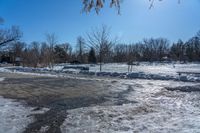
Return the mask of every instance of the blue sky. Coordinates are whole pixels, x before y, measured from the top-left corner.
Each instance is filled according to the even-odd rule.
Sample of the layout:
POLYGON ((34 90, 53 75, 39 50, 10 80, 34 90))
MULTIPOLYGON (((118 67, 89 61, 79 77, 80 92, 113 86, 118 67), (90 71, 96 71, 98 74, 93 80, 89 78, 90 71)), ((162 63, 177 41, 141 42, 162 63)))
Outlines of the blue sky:
POLYGON ((156 2, 153 8, 149 10, 149 4, 148 0, 124 0, 121 6, 121 15, 117 15, 117 12, 114 8, 110 10, 109 5, 105 5, 105 7, 98 16, 94 11, 88 14, 81 13, 82 7, 82 0, 0 0, 0 16, 4 18, 5 23, 2 27, 8 27, 12 25, 18 25, 23 32, 23 36, 22 40, 29 43, 33 41, 45 41, 45 33, 56 33, 59 43, 68 42, 74 45, 76 42, 76 38, 80 35, 85 36, 86 32, 90 32, 91 28, 98 27, 104 24, 111 27, 111 32, 112 36, 118 36, 122 42, 129 43, 141 41, 143 38, 158 37, 163 37, 168 38, 171 42, 176 41, 180 38, 185 41, 196 34, 197 31, 200 30, 200 0, 181 0, 181 4, 178 4, 178 0, 164 0, 161 2, 156 2))

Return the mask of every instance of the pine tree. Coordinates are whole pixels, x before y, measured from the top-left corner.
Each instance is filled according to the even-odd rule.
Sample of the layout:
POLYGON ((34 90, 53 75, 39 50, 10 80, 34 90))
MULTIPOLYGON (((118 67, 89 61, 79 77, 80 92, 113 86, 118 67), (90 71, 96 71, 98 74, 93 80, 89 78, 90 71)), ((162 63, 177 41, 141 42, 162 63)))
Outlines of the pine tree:
POLYGON ((89 52, 88 61, 90 63, 94 63, 95 65, 96 61, 96 57, 94 48, 91 48, 89 52))

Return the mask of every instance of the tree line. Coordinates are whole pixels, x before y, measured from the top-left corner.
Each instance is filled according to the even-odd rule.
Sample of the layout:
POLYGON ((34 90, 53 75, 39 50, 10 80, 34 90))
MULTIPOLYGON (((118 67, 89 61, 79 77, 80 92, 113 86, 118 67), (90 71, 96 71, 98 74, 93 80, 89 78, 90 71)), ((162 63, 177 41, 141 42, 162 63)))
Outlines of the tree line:
POLYGON ((149 39, 144 39, 143 42, 138 43, 129 45, 125 44, 120 44, 115 46, 114 49, 114 62, 119 62, 138 61, 151 61, 149 62, 158 61, 174 61, 187 62, 200 61, 200 37, 196 36, 188 40, 189 41, 184 42, 181 40, 172 44, 170 44, 168 40, 164 38, 160 38, 154 39, 153 38, 149 39))
POLYGON ((55 34, 46 34, 46 41, 42 42, 38 42, 36 41, 29 44, 19 41, 19 39, 22 35, 18 28, 12 28, 8 30, 0 30, 0 45, 2 50, 1 51, 1 62, 9 59, 10 63, 20 62, 22 66, 41 67, 47 66, 51 67, 55 64, 70 62, 73 63, 98 63, 125 62, 132 62, 147 61, 151 62, 158 61, 178 61, 185 62, 200 61, 200 31, 192 38, 185 42, 178 40, 177 42, 170 44, 169 40, 162 38, 156 38, 144 39, 140 42, 131 44, 120 44, 117 38, 113 39, 110 35, 110 30, 107 26, 103 25, 102 27, 91 30, 91 32, 87 33, 85 37, 77 36, 77 43, 75 47, 69 43, 58 44, 57 38, 55 34))

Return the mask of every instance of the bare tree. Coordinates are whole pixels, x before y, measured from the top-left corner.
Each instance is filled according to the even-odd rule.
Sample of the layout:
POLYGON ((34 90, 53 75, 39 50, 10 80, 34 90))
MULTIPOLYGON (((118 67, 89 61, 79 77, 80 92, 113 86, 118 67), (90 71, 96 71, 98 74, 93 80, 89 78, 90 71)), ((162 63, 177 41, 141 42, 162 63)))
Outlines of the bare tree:
POLYGON ((196 35, 196 36, 200 41, 200 30, 199 30, 196 35))
POLYGON ((185 49, 184 43, 180 38, 177 43, 173 43, 173 44, 170 49, 170 53, 171 57, 175 60, 184 61, 185 49))
POLYGON ((164 57, 166 56, 169 49, 169 42, 168 40, 164 38, 160 38, 154 39, 155 38, 151 38, 149 39, 144 39, 144 54, 143 54, 146 60, 149 61, 161 61, 163 58, 164 57))
POLYGON ((83 39, 80 35, 77 39, 77 44, 76 48, 77 46, 78 59, 82 64, 84 61, 84 56, 83 58, 85 51, 85 47, 86 43, 84 39, 84 37, 83 39))
POLYGON ((66 57, 67 55, 66 60, 69 62, 71 60, 72 56, 72 46, 68 43, 63 43, 65 44, 61 44, 61 45, 67 54, 66 57))
POLYGON ((20 39, 22 35, 21 30, 20 32, 19 27, 13 26, 9 29, 0 29, 0 46, 8 43, 16 41, 20 39))
POLYGON ((11 47, 12 54, 12 58, 13 64, 17 59, 17 58, 21 60, 22 62, 24 47, 25 49, 26 44, 21 42, 16 42, 12 44, 12 49, 11 47))
POLYGON ((50 66, 50 56, 51 56, 50 52, 50 48, 47 43, 43 42, 41 45, 41 50, 40 48, 41 53, 40 51, 41 55, 40 60, 40 64, 43 66, 50 66))
POLYGON ((94 48, 91 47, 91 48, 88 54, 88 63, 91 63, 96 64, 96 56, 94 48))
POLYGON ((50 48, 50 66, 48 67, 53 68, 54 60, 54 47, 57 43, 57 38, 55 34, 53 33, 51 34, 46 34, 46 40, 50 48))
POLYGON ((40 43, 36 42, 32 42, 31 46, 31 50, 30 50, 32 62, 33 67, 37 67, 39 63, 40 57, 40 43))
POLYGON ((107 26, 103 25, 100 29, 98 28, 97 27, 94 31, 94 29, 89 33, 87 34, 88 40, 88 42, 89 46, 94 48, 98 54, 100 65, 100 71, 102 71, 102 63, 104 60, 104 59, 109 53, 112 47, 115 43, 117 41, 112 41, 110 38, 110 34, 109 30, 107 26))

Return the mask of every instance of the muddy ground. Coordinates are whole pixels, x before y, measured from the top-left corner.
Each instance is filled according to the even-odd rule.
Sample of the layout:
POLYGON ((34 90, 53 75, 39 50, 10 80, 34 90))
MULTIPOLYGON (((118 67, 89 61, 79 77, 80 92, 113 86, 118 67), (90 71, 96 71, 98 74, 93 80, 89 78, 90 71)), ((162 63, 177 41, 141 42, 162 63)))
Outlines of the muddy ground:
POLYGON ((15 100, 25 101, 26 105, 36 107, 35 109, 38 110, 44 107, 51 109, 43 114, 34 114, 35 120, 33 123, 29 124, 24 133, 34 133, 38 132, 41 128, 46 126, 51 127, 45 132, 52 133, 60 133, 60 127, 67 116, 67 110, 104 104, 106 103, 120 105, 126 103, 133 103, 133 101, 129 101, 124 98, 126 93, 129 93, 130 91, 134 91, 131 86, 127 86, 127 90, 122 92, 114 93, 109 91, 109 87, 114 87, 113 84, 118 81, 107 81, 91 79, 86 79, 88 80, 82 79, 60 78, 46 77, 26 75, 14 74, 4 73, 0 73, 0 77, 5 77, 4 81, 0 82, 0 95, 6 98, 17 99, 15 100))

